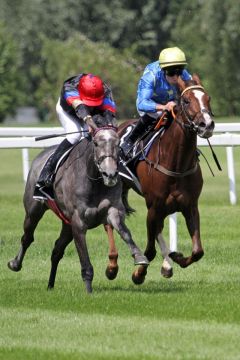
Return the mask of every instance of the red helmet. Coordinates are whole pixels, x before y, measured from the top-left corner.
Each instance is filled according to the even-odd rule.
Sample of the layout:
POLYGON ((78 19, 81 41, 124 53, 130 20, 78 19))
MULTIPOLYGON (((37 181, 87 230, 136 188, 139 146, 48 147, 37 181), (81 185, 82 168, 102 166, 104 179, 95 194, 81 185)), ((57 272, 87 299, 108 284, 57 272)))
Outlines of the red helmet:
POLYGON ((78 88, 80 97, 84 104, 88 106, 98 106, 102 104, 104 96, 104 88, 102 80, 98 77, 92 74, 88 74, 82 76, 79 82, 78 88))

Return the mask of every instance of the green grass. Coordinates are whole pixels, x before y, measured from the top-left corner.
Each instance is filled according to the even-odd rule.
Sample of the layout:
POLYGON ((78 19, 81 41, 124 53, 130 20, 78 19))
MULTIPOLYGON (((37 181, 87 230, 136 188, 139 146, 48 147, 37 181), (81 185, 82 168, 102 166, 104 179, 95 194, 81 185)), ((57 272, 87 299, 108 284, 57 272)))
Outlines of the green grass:
MULTIPOLYGON (((222 172, 218 171, 208 149, 203 148, 215 174, 213 178, 202 156, 201 163, 205 182, 199 205, 201 216, 201 234, 206 256, 185 270, 174 264, 174 277, 166 280, 160 276, 161 258, 159 252, 149 268, 145 283, 141 286, 134 285, 131 280, 131 275, 134 268, 133 261, 125 244, 116 235, 116 240, 119 251, 119 274, 117 279, 113 281, 107 280, 104 274, 107 261, 108 245, 105 233, 101 227, 90 231, 88 238, 89 250, 95 273, 93 284, 94 293, 87 296, 80 274, 79 260, 73 244, 68 247, 64 258, 59 265, 55 288, 52 292, 46 291, 50 267, 50 256, 54 242, 58 236, 60 222, 51 212, 47 213, 37 229, 34 244, 29 248, 21 272, 13 273, 7 267, 7 261, 16 254, 19 248, 24 214, 22 203, 23 188, 21 154, 20 150, 1 150, 0 155, 1 170, 0 175, 0 202, 1 206, 0 229, 0 359, 8 360, 49 359, 65 360, 86 359, 91 360, 134 359, 240 359, 240 279, 239 251, 240 237, 240 205, 233 206, 229 204, 228 184, 225 149, 214 148, 223 168, 222 172)), ((144 201, 131 192, 129 201, 137 210, 137 214, 126 220, 135 240, 144 250, 146 236, 145 221, 146 211, 144 201)), ((178 215, 178 248, 185 254, 191 253, 191 241, 187 232, 183 218, 178 215)), ((235 148, 234 153, 238 195, 240 187, 240 148, 235 148)), ((164 236, 168 238, 168 221, 165 222, 164 236)), ((31 151, 30 158, 34 157, 37 151, 31 151)))

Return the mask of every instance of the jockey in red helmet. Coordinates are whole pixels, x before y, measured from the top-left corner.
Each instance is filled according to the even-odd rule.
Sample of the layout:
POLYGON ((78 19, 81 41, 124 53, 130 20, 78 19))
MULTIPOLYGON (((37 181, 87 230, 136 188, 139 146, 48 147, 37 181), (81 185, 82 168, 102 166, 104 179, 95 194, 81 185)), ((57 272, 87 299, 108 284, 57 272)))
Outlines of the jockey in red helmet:
POLYGON ((111 89, 103 82, 101 78, 92 74, 82 74, 82 73, 66 80, 63 85, 60 97, 56 106, 56 110, 60 121, 66 133, 69 133, 63 141, 59 145, 53 154, 50 156, 40 174, 36 187, 51 186, 53 182, 53 173, 57 163, 66 150, 70 148, 76 143, 88 135, 88 127, 87 122, 91 120, 93 115, 98 114, 102 115, 107 123, 116 125, 116 121, 115 117, 116 109, 115 103, 113 99, 111 89))
POLYGON ((99 106, 102 104, 104 97, 104 86, 102 80, 98 77, 91 74, 82 77, 79 82, 78 86, 79 96, 83 103, 88 106, 99 106))

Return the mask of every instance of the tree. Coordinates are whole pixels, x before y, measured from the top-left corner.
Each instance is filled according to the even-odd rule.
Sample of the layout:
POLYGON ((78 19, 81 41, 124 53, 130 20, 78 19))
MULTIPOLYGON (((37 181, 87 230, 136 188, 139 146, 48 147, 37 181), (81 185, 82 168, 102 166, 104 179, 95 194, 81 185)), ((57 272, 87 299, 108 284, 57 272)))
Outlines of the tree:
POLYGON ((0 51, 1 55, 0 60, 0 116, 0 122, 2 122, 7 115, 14 113, 20 101, 21 95, 21 81, 18 73, 20 60, 18 57, 18 50, 17 46, 12 37, 8 32, 2 23, 0 23, 0 51))
POLYGON ((171 2, 168 15, 165 20, 171 30, 171 36, 170 45, 177 45, 183 49, 186 53, 190 70, 199 74, 203 83, 212 99, 212 106, 215 114, 219 116, 230 115, 236 115, 240 113, 240 103, 239 105, 240 90, 238 85, 239 71, 238 60, 240 56, 240 50, 238 45, 240 38, 240 30, 239 26, 240 16, 240 9, 233 0, 223 0, 220 5, 218 0, 198 1, 185 0, 184 2, 171 2))
POLYGON ((41 109, 41 113, 50 113, 51 120, 55 118, 55 107, 64 80, 81 72, 91 72, 101 77, 111 86, 117 106, 117 114, 119 118, 130 117, 136 116, 136 105, 135 107, 137 85, 142 69, 138 64, 132 63, 131 58, 127 59, 119 51, 112 48, 107 43, 96 43, 91 41, 81 33, 77 33, 65 41, 44 39, 40 59, 41 66, 36 65, 34 72, 35 79, 38 81, 38 87, 35 93, 35 97, 38 108, 41 109))

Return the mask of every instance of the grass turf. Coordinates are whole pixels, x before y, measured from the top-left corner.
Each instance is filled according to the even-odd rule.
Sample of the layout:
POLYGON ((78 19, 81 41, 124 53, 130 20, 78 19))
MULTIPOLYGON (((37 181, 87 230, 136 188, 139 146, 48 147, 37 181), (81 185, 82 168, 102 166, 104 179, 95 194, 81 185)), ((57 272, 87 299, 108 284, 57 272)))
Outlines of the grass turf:
MULTIPOLYGON (((47 213, 37 229, 34 243, 27 252, 21 273, 12 273, 6 266, 8 260, 14 256, 19 248, 24 212, 22 205, 22 195, 23 189, 21 169, 21 154, 19 150, 2 150, 0 156, 2 167, 0 177, 0 202, 1 206, 0 231, 0 360, 20 359, 79 359, 98 360, 107 359, 236 359, 240 358, 240 346, 239 342, 240 324, 239 282, 240 272, 238 257, 240 226, 240 210, 239 203, 235 206, 229 205, 228 184, 224 149, 215 149, 224 170, 221 174, 215 169, 214 160, 210 161, 216 175, 212 177, 203 159, 201 161, 205 183, 200 201, 201 231, 205 255, 199 262, 186 269, 182 269, 174 265, 174 278, 167 280, 160 276, 161 257, 159 253, 149 268, 145 283, 141 286, 135 286, 131 281, 131 274, 134 268, 128 249, 117 235, 116 240, 119 251, 119 274, 117 279, 110 282, 104 276, 107 261, 108 245, 104 230, 100 227, 89 232, 88 240, 89 250, 95 273, 93 284, 94 293, 90 296, 86 294, 80 275, 79 261, 73 243, 69 246, 64 257, 59 266, 55 289, 50 292, 46 290, 50 266, 51 249, 58 234, 60 222, 51 212, 47 213)), ((137 243, 144 249, 146 233, 145 224, 146 209, 142 199, 131 193, 130 202, 138 212, 126 221, 137 243)), ((191 242, 181 215, 178 215, 178 249, 188 255, 191 250, 191 242)), ((237 147, 234 151, 237 188, 239 190, 240 160, 240 152, 237 147)), ((164 231, 166 239, 168 235, 168 221, 164 231)), ((204 148, 204 152, 210 160, 209 151, 204 148)))

